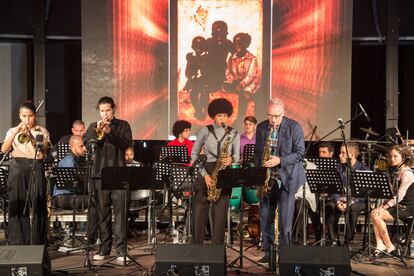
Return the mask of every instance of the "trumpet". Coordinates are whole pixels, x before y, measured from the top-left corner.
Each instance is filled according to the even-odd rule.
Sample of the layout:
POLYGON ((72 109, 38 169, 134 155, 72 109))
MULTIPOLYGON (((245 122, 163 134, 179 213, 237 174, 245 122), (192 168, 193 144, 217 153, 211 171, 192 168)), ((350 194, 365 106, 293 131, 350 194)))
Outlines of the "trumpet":
POLYGON ((22 144, 27 144, 30 140, 31 142, 31 139, 27 125, 26 125, 22 132, 18 135, 18 142, 22 144))
POLYGON ((99 141, 103 140, 105 136, 104 128, 110 124, 111 123, 105 120, 107 119, 103 119, 101 125, 97 126, 97 128, 95 130, 97 138, 99 141))

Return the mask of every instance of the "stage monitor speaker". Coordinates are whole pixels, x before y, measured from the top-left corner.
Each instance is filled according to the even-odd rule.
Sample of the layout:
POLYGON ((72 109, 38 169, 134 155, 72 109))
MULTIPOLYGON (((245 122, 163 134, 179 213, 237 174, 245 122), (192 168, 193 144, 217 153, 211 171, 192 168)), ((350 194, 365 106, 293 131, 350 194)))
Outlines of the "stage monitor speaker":
POLYGON ((19 245, 17 246, 0 246, 0 275, 5 276, 29 276, 46 275, 50 267, 48 263, 49 258, 45 255, 45 245, 19 245))
POLYGON ((156 275, 194 275, 205 276, 209 275, 213 276, 226 274, 226 262, 225 245, 198 245, 192 244, 188 245, 176 244, 159 244, 157 248, 157 253, 155 259, 156 271, 156 275))
POLYGON ((349 248, 345 247, 310 246, 282 246, 280 250, 279 259, 279 269, 280 275, 321 275, 325 276, 344 275, 350 275, 351 271, 350 258, 350 253, 349 248))

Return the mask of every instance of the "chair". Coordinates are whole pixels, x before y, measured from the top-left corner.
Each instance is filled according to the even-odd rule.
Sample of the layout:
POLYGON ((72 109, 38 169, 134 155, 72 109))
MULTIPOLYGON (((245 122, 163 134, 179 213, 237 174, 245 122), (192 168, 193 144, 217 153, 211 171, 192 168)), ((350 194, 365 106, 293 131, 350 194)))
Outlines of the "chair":
POLYGON ((413 254, 414 252, 410 252, 410 247, 412 240, 413 235, 414 220, 414 216, 410 216, 406 218, 403 221, 405 228, 405 235, 406 233, 405 241, 402 247, 402 252, 403 252, 402 257, 403 259, 407 256, 407 252, 409 254, 413 254))

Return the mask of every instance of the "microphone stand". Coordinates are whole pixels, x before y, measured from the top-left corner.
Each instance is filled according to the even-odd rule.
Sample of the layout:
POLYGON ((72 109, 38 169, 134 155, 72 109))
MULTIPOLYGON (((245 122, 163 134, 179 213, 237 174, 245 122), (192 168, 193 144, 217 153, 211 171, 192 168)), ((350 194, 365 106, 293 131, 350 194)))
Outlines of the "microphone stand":
POLYGON ((351 162, 351 158, 349 156, 348 146, 346 140, 345 131, 344 133, 345 125, 343 122, 340 122, 341 135, 345 149, 346 153, 346 178, 345 185, 346 201, 345 222, 345 230, 344 228, 345 236, 344 234, 345 244, 349 243, 347 241, 350 235, 349 211, 350 203, 350 177, 352 166, 351 162))
POLYGON ((9 155, 12 149, 12 147, 10 147, 3 155, 2 159, 0 161, 0 166, 3 166, 3 164, 6 159, 9 155))
MULTIPOLYGON (((302 212, 303 220, 303 245, 307 245, 307 239, 306 222, 307 220, 305 204, 306 196, 306 187, 305 182, 302 187, 302 198, 301 205, 299 213, 302 212)), ((304 158, 308 153, 312 143, 313 138, 316 132, 317 126, 315 126, 312 131, 308 146, 306 150, 302 160, 304 168, 306 171, 307 164, 304 158)))
MULTIPOLYGON (((41 145, 36 144, 35 147, 35 152, 32 165, 30 178, 28 187, 26 192, 26 196, 25 203, 22 215, 24 216, 25 215, 27 211, 27 207, 29 200, 29 196, 31 192, 33 186, 34 186, 33 191, 34 189, 34 198, 30 198, 31 203, 32 215, 33 213, 32 220, 34 219, 33 218, 36 210, 35 209, 36 204, 38 199, 36 194, 37 192, 36 172, 37 160, 37 156, 40 150, 41 146, 41 145)), ((30 229, 30 244, 34 244, 34 230, 33 221, 32 221, 31 220, 30 229)), ((29 213, 29 217, 30 219, 30 215, 29 213)))

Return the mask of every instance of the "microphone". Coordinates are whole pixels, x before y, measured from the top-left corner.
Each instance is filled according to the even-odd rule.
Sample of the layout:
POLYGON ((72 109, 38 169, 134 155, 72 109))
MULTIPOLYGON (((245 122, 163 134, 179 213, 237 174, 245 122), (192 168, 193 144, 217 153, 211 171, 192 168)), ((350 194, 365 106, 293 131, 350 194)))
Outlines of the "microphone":
POLYGON ((207 156, 204 154, 200 154, 199 156, 194 162, 192 166, 197 166, 203 163, 207 160, 207 156))
POLYGON ((42 149, 43 147, 43 135, 41 134, 37 134, 35 137, 35 148, 38 149, 42 149))
POLYGON ((361 110, 364 114, 365 117, 368 122, 371 122, 371 120, 367 113, 361 104, 362 103, 358 103, 359 106, 361 110))
POLYGON ((344 126, 344 122, 342 118, 338 118, 337 120, 340 125, 343 126, 344 126))

